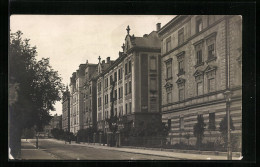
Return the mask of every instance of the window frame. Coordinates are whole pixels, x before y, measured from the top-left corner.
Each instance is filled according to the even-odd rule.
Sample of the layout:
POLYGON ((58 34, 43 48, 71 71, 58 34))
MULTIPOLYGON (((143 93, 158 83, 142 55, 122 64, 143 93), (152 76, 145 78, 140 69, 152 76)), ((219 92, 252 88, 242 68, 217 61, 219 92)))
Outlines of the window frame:
POLYGON ((166 53, 170 51, 171 49, 171 36, 167 38, 166 41, 166 53))
POLYGON ((180 45, 184 43, 184 27, 182 27, 178 32, 178 45, 180 45))

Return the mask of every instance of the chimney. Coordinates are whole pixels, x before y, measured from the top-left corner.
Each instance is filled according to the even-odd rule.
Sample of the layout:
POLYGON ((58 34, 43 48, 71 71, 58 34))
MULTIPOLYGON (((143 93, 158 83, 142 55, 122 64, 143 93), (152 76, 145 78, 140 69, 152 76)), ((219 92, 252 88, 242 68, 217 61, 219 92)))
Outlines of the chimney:
POLYGON ((147 37, 148 35, 149 34, 144 34, 143 37, 147 37))
POLYGON ((157 23, 156 26, 156 31, 159 31, 161 28, 161 23, 157 23))
POLYGON ((110 63, 110 57, 107 57, 107 63, 110 63))
POLYGON ((102 60, 102 64, 105 64, 105 60, 102 60))

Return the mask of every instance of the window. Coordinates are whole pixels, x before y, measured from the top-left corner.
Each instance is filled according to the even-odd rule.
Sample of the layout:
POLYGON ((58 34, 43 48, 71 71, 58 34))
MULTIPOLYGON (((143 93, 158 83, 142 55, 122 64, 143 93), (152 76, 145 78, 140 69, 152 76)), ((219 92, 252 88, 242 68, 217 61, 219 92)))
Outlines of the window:
POLYGON ((98 105, 100 108, 101 104, 101 97, 99 97, 98 100, 98 105))
POLYGON ((117 108, 116 109, 115 107, 114 112, 115 110, 114 115, 118 116, 117 115, 117 108))
POLYGON ((129 112, 131 115, 132 111, 132 103, 130 101, 129 106, 129 112))
POLYGON ((215 91, 215 78, 212 78, 208 79, 208 92, 212 92, 215 91))
POLYGON ((172 77, 172 62, 170 61, 171 62, 167 62, 166 65, 166 73, 167 79, 173 78, 172 77))
POLYGON ((121 88, 118 89, 119 93, 119 100, 121 97, 121 88))
POLYGON ((105 88, 109 87, 108 86, 108 78, 106 78, 105 81, 105 88))
POLYGON ((125 75, 127 75, 127 62, 125 65, 125 75))
POLYGON ((208 46, 208 60, 212 59, 216 56, 215 55, 214 43, 208 46))
POLYGON ((197 33, 201 31, 202 31, 202 19, 200 17, 198 20, 197 18, 196 25, 196 31, 197 33))
POLYGON ((171 92, 167 92, 167 103, 171 103, 172 101, 172 93, 171 92))
POLYGON ((203 94, 203 86, 202 82, 198 82, 197 85, 197 94, 198 96, 203 94))
POLYGON ((168 119, 167 126, 168 124, 168 129, 171 129, 171 119, 168 119))
POLYGON ((116 83, 117 80, 117 72, 114 72, 114 79, 116 83))
POLYGON ((184 88, 180 88, 182 89, 179 89, 179 101, 185 100, 184 99, 184 88))
POLYGON ((179 66, 179 74, 184 73, 184 61, 183 60, 179 60, 178 64, 179 66))
POLYGON ((166 52, 169 52, 171 49, 171 37, 170 37, 166 39, 166 52))
POLYGON ((113 92, 110 92, 110 102, 112 102, 113 98, 113 92))
POLYGON ((201 49, 197 51, 196 54, 197 61, 197 65, 202 64, 202 50, 201 49))
POLYGON ((155 78, 151 78, 150 81, 150 89, 154 91, 157 90, 156 87, 157 89, 156 80, 155 78))
POLYGON ((114 90, 114 97, 116 101, 117 98, 117 90, 114 90))
POLYGON ((209 129, 214 130, 215 128, 214 129, 215 125, 215 113, 209 113, 209 129))
POLYGON ((127 104, 125 104, 125 114, 127 114, 127 104))
POLYGON ((156 70, 156 59, 157 58, 153 57, 151 58, 150 59, 150 69, 152 70, 156 70))
POLYGON ((101 82, 99 82, 98 85, 98 90, 100 93, 101 89, 101 82))
POLYGON ((127 82, 125 85, 125 95, 127 95, 127 88, 128 90, 127 86, 127 82))
POLYGON ((180 117, 180 130, 184 130, 184 118, 182 117, 180 117))
POLYGON ((90 85, 89 90, 90 95, 92 91, 91 87, 92 88, 90 85))
POLYGON ((129 63, 128 68, 129 66, 129 73, 131 73, 132 66, 131 61, 130 59, 129 63))
POLYGON ((129 82, 129 93, 133 92, 132 91, 132 85, 130 80, 129 82))
POLYGON ((119 76, 118 77, 120 81, 121 79, 121 69, 119 69, 118 72, 119 76))
POLYGON ((113 80, 113 75, 110 75, 110 84, 112 84, 113 80))
POLYGON ((181 45, 184 41, 184 28, 182 28, 182 29, 178 31, 178 44, 181 45))

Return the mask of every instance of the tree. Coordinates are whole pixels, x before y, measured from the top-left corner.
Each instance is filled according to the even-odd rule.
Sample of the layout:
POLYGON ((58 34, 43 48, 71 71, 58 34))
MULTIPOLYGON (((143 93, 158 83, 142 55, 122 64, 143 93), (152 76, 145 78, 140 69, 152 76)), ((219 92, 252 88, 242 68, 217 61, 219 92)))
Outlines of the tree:
POLYGON ((204 134, 204 132, 206 124, 205 125, 203 115, 198 115, 197 118, 197 122, 194 126, 193 129, 193 133, 196 138, 197 138, 196 143, 196 147, 197 145, 199 149, 200 147, 201 146, 204 134))
MULTIPOLYGON (((221 135, 223 139, 225 144, 224 146, 226 147, 227 145, 227 131, 228 133, 227 128, 227 117, 226 114, 219 124, 220 128, 219 126, 219 130, 221 133, 221 135)), ((235 130, 235 128, 233 124, 232 118, 230 116, 230 126, 231 130, 235 130)), ((232 136, 231 137, 232 139, 232 136)))
POLYGON ((61 78, 58 74, 58 72, 53 70, 49 63, 49 58, 43 58, 37 62, 36 58, 37 54, 36 47, 31 47, 29 43, 29 39, 23 39, 21 30, 15 33, 11 33, 10 37, 9 58, 9 85, 18 85, 16 89, 17 95, 15 102, 9 104, 9 136, 10 138, 9 145, 11 149, 11 153, 14 158, 18 158, 19 156, 21 145, 21 140, 22 130, 26 128, 30 128, 35 127, 37 131, 41 131, 44 126, 48 124, 51 118, 49 114, 50 110, 55 110, 54 106, 55 102, 61 100, 61 94, 65 86, 61 82, 61 78))

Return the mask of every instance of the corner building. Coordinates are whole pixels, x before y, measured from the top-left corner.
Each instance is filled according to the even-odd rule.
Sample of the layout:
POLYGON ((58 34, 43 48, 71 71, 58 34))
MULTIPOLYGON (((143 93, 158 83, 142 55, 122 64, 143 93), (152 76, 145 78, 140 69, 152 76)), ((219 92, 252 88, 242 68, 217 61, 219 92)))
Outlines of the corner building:
POLYGON ((240 147, 241 149, 242 117, 242 67, 241 63, 242 57, 242 16, 204 15, 193 16, 187 15, 184 16, 180 15, 174 18, 158 31, 161 41, 161 72, 162 70, 161 88, 162 104, 161 102, 162 120, 170 126, 169 138, 168 139, 171 144, 188 141, 183 137, 187 133, 191 135, 190 144, 195 144, 196 140, 193 134, 193 127, 197 120, 198 115, 202 116, 206 124, 204 135, 203 142, 209 141, 213 142, 220 137, 219 126, 220 122, 226 114, 227 104, 224 93, 229 89, 232 93, 230 104, 230 113, 235 130, 230 132, 240 137, 240 147), (209 124, 217 126, 215 130, 209 129, 209 124))
MULTIPOLYGON (((115 81, 114 96, 114 112, 119 118, 126 117, 128 122, 132 122, 133 127, 139 126, 142 123, 149 122, 149 121, 154 123, 161 122, 160 103, 160 96, 159 92, 160 88, 159 84, 160 82, 160 41, 156 30, 148 34, 146 34, 142 37, 135 37, 134 35, 130 35, 130 29, 128 25, 127 30, 127 34, 123 46, 123 52, 119 52, 119 56, 112 64, 108 57, 107 62, 108 66, 104 66, 104 63, 99 62, 98 66, 97 93, 97 113, 98 129, 107 132, 109 129, 108 125, 105 120, 105 119, 110 117, 111 105, 111 91, 112 87, 111 85, 112 81, 115 81)), ((157 31, 160 27, 160 24, 157 25, 157 31)), ((122 128, 120 124, 118 128, 122 128)))

